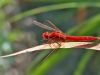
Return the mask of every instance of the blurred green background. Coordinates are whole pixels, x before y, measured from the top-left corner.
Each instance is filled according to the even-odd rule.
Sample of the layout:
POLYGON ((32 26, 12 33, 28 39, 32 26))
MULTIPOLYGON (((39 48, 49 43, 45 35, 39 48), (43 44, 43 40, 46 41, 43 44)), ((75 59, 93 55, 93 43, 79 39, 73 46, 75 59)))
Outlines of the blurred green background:
MULTIPOLYGON (((47 30, 40 28, 36 26, 32 23, 32 18, 34 18, 39 21, 43 23, 48 24, 47 21, 48 20, 52 21, 55 25, 65 33, 69 35, 85 35, 100 36, 100 0, 0 0, 0 55, 3 55, 8 54, 38 45, 44 43, 43 38, 42 40, 41 34, 47 30)), ((90 50, 84 49, 80 49, 76 48, 78 49, 59 49, 56 51, 45 60, 43 62, 43 59, 53 50, 46 50, 34 52, 18 55, 18 56, 1 59, 0 60, 0 75, 100 75, 100 51, 90 50)))

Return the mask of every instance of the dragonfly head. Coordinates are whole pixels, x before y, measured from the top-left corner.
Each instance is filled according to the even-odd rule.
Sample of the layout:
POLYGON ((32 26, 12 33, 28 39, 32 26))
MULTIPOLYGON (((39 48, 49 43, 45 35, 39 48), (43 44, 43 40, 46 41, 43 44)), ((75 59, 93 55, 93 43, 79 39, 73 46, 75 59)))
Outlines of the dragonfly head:
POLYGON ((48 40, 49 38, 49 34, 51 33, 47 32, 44 32, 42 35, 42 36, 44 40, 48 40))

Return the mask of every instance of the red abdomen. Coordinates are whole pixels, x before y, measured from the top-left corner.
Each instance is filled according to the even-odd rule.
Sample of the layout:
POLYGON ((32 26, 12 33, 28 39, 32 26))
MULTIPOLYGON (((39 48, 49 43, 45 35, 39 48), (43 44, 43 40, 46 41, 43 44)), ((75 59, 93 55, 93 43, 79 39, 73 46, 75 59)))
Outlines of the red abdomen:
POLYGON ((98 38, 97 37, 89 36, 66 36, 66 40, 79 41, 89 41, 98 40, 98 38))

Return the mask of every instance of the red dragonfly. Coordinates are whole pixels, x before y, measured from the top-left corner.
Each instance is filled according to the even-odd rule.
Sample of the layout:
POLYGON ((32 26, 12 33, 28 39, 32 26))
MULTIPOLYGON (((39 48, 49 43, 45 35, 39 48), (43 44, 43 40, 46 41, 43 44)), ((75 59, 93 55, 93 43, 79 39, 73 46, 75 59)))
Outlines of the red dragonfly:
MULTIPOLYGON (((37 25, 38 26, 47 30, 49 30, 48 32, 45 32, 42 34, 43 39, 46 40, 48 44, 49 43, 49 44, 54 42, 54 43, 57 43, 59 47, 56 48, 60 48, 61 45, 61 42, 66 42, 66 41, 81 41, 82 42, 83 41, 89 42, 90 41, 100 40, 100 38, 99 37, 94 37, 94 36, 72 36, 72 35, 67 35, 63 33, 60 29, 56 27, 51 21, 48 20, 48 21, 52 27, 47 26, 47 25, 43 24, 44 23, 38 22, 39 21, 33 20, 33 24, 37 25), (49 31, 51 31, 49 32, 49 31)), ((9 56, 14 56, 22 53, 30 52, 34 50, 25 49, 27 50, 20 51, 15 53, 9 54, 9 55, 5 55, 0 57, 9 57, 9 56)), ((53 51, 55 51, 55 49, 50 52, 49 55, 46 56, 46 59, 53 51)))
MULTIPOLYGON (((42 35, 42 36, 45 41, 46 39, 49 44, 53 42, 56 42, 58 45, 57 49, 58 48, 60 48, 61 44, 61 42, 72 41, 82 41, 80 42, 85 41, 89 41, 100 40, 100 38, 99 37, 89 36, 76 36, 68 35, 64 34, 61 30, 56 27, 52 22, 48 20, 49 24, 53 27, 50 27, 42 23, 35 20, 33 20, 33 24, 34 24, 40 27, 51 31, 49 32, 44 32, 42 35)), ((46 57, 47 58, 50 54, 51 56, 51 52, 52 54, 55 50, 55 49, 51 51, 46 57)))
POLYGON ((50 32, 44 32, 42 35, 43 39, 48 41, 49 43, 52 42, 59 42, 72 41, 89 41, 100 40, 100 38, 99 37, 89 36, 77 36, 67 35, 65 34, 59 29, 50 21, 48 19, 48 22, 53 26, 51 27, 50 27, 35 20, 33 20, 33 23, 38 26, 48 30, 50 30, 50 32))

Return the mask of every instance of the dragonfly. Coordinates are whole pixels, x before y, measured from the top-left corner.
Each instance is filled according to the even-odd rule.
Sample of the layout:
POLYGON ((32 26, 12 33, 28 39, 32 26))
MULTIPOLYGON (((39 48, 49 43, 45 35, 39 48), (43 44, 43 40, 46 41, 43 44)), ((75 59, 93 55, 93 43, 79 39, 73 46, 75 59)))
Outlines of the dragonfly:
MULTIPOLYGON (((61 31, 58 27, 57 28, 55 24, 54 24, 49 20, 47 20, 48 22, 52 27, 50 27, 38 21, 34 20, 33 19, 33 24, 37 25, 38 26, 47 30, 51 30, 50 31, 44 32, 42 33, 42 37, 45 41, 46 39, 48 44, 49 42, 49 44, 53 42, 56 42, 58 45, 57 49, 58 48, 60 48, 61 44, 61 42, 72 41, 81 41, 81 42, 85 41, 89 41, 100 40, 100 38, 99 37, 89 36, 77 36, 67 35, 61 31)), ((55 50, 55 49, 51 51, 46 57, 46 58, 52 54, 55 50)), ((50 46, 52 47, 51 44, 50 46)))
MULTIPOLYGON (((62 42, 73 41, 77 42, 78 41, 82 42, 87 41, 85 42, 100 40, 100 38, 99 37, 91 36, 78 36, 68 35, 63 32, 57 27, 55 26, 57 25, 53 24, 50 20, 47 20, 50 26, 49 26, 38 21, 33 19, 33 21, 32 21, 34 25, 38 26, 44 29, 49 30, 47 31, 42 33, 42 36, 43 40, 48 41, 45 43, 48 43, 50 47, 52 47, 51 44, 51 43, 55 43, 59 46, 56 47, 59 48, 62 46, 62 42)), ((34 48, 30 48, 28 49, 14 53, 2 56, 2 57, 6 57, 18 55, 24 53, 34 51, 32 49, 34 48)), ((52 54, 55 50, 56 49, 53 50, 47 55, 45 59, 52 54)))
POLYGON ((100 38, 99 37, 91 36, 79 36, 67 35, 64 33, 58 28, 50 21, 48 19, 48 21, 52 27, 50 27, 38 21, 34 20, 33 19, 33 24, 34 24, 40 27, 51 31, 49 32, 50 31, 44 32, 42 33, 42 37, 43 39, 48 41, 49 42, 60 42, 73 41, 91 41, 100 40, 100 38))

